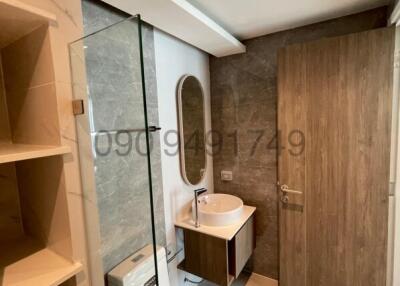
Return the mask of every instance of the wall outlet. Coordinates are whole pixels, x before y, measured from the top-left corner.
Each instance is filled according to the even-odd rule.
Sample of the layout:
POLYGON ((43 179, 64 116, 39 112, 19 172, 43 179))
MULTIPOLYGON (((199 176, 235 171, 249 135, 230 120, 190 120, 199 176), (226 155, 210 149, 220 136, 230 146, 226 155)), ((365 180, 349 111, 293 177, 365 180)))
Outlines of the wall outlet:
POLYGON ((233 179, 233 175, 232 171, 223 171, 225 170, 221 171, 221 180, 224 181, 232 181, 233 179))

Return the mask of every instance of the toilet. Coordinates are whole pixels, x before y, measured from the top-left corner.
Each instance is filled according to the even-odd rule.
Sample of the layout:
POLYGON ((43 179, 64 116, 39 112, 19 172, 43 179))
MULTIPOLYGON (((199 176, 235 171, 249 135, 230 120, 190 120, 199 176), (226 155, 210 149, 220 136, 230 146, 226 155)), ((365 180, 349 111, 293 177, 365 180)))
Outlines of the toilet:
MULTIPOLYGON (((109 286, 148 286, 157 285, 155 277, 154 264, 153 245, 149 244, 122 262, 109 272, 107 276, 109 286)), ((159 286, 169 286, 169 280, 167 266, 166 252, 164 247, 157 246, 157 265, 159 286)))

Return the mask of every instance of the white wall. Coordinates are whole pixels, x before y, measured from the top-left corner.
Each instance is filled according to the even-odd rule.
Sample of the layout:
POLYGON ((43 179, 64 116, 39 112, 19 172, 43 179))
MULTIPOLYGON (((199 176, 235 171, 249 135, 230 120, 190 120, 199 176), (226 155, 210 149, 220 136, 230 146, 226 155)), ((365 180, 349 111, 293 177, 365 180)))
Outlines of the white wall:
MULTIPOLYGON (((196 186, 190 186, 186 185, 181 176, 179 154, 173 156, 167 155, 166 150, 170 153, 176 152, 177 147, 167 147, 165 139, 165 135, 168 130, 178 130, 177 103, 176 96, 177 86, 180 79, 183 75, 188 74, 196 76, 200 81, 204 90, 205 95, 206 127, 206 132, 211 129, 210 88, 209 61, 209 55, 161 31, 155 29, 154 36, 159 114, 159 121, 162 128, 161 133, 161 157, 163 181, 164 199, 165 216, 167 244, 176 245, 176 234, 174 222, 178 219, 190 214, 190 203, 193 198, 193 190, 200 187, 204 187, 213 193, 213 174, 212 157, 208 155, 207 160, 206 175, 202 182, 196 186)), ((170 264, 170 277, 171 285, 183 285, 184 274, 177 271, 177 258, 174 262, 170 264)), ((177 138, 174 134, 168 135, 168 142, 176 142, 177 138)), ((182 245, 179 241, 177 245, 182 245)))

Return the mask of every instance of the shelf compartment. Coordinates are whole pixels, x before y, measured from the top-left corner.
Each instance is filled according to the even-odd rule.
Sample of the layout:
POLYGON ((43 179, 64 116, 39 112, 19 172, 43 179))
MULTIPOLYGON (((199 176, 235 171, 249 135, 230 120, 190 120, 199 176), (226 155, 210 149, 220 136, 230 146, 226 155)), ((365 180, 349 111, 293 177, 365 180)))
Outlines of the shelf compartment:
POLYGON ((74 276, 83 270, 82 263, 71 262, 54 252, 48 248, 42 247, 35 241, 27 237, 23 237, 14 241, 0 244, 0 284, 6 286, 30 286, 34 285, 41 286, 55 286, 59 285, 70 278, 74 276))
POLYGON ((48 12, 22 2, 17 0, 0 0, 0 26, 2 30, 0 34, 0 47, 4 47, 18 39, 28 34, 41 25, 51 21, 56 22, 56 16, 48 12))
POLYGON ((67 154, 71 152, 70 147, 66 146, 46 146, 40 145, 20 144, 4 143, 0 143, 0 164, 38 158, 60 155, 67 154))

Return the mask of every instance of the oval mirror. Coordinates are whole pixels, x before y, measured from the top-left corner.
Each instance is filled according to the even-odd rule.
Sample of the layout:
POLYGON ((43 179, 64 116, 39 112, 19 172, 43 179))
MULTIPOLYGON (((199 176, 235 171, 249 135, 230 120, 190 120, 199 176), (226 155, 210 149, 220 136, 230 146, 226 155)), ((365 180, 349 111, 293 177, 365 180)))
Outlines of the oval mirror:
POLYGON ((191 185, 199 184, 203 178, 205 173, 206 163, 205 136, 205 120, 204 99, 203 90, 199 81, 197 78, 191 75, 186 75, 179 81, 178 92, 179 132, 180 157, 181 161, 181 168, 182 176, 185 182, 191 185))

